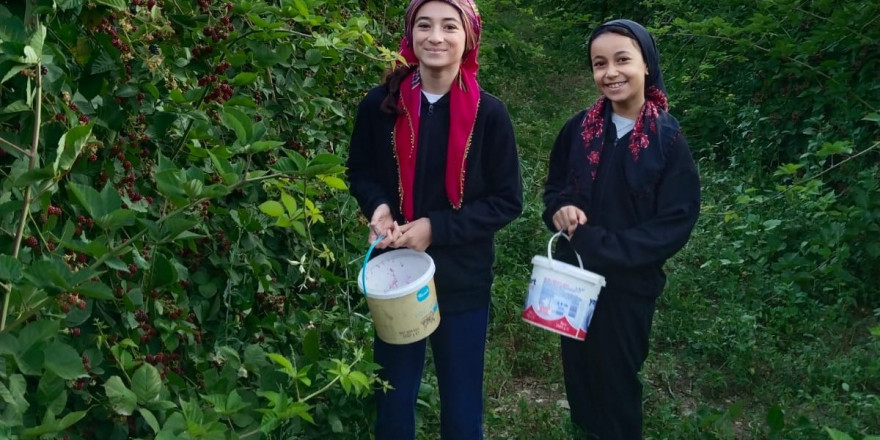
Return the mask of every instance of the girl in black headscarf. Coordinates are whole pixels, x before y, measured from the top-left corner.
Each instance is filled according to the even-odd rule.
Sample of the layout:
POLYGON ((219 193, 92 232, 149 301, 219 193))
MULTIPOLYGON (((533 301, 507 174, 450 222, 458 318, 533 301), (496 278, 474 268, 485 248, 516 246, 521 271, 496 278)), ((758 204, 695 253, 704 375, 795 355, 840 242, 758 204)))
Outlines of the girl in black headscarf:
POLYGON ((556 258, 576 264, 573 250, 582 255, 585 269, 604 275, 606 280, 584 342, 563 337, 561 346, 566 389, 573 423, 592 439, 609 440, 641 439, 642 427, 642 386, 637 375, 648 353, 648 342, 656 301, 665 286, 664 262, 685 245, 698 218, 700 201, 699 175, 677 120, 669 114, 656 44, 647 29, 630 20, 615 20, 597 27, 590 37, 588 54, 594 81, 602 96, 589 108, 570 118, 559 134, 551 154, 548 179, 545 186, 543 218, 550 229, 568 233, 570 246, 558 246, 556 258))

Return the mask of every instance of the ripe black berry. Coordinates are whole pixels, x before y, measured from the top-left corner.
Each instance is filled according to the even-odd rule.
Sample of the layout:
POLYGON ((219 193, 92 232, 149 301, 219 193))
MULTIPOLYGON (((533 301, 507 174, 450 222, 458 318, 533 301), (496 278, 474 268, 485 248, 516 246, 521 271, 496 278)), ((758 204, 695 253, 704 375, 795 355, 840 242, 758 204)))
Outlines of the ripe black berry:
POLYGON ((150 44, 149 49, 150 52, 154 55, 158 55, 160 51, 158 45, 154 44, 150 44))

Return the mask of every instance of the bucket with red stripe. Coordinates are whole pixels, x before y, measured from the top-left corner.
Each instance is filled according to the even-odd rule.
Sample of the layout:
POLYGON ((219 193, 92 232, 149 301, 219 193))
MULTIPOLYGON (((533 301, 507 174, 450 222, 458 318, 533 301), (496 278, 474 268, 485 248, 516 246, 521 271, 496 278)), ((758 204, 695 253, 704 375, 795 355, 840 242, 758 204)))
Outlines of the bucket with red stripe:
POLYGON ((599 297, 600 289, 605 286, 605 277, 584 269, 580 255, 576 254, 580 267, 551 259, 552 242, 560 236, 566 236, 560 231, 551 237, 547 246, 547 256, 537 255, 532 258, 533 269, 529 285, 528 293, 522 317, 525 322, 574 339, 584 340, 599 297))

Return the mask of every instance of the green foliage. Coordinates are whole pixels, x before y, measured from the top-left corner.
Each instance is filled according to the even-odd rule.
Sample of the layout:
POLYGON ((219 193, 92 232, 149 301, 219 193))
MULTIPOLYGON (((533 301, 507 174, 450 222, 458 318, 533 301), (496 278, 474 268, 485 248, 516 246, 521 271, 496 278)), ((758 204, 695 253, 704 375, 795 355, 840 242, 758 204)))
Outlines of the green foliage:
POLYGON ((350 297, 349 263, 362 252, 344 236, 360 234, 361 224, 341 178, 340 146, 348 141, 353 106, 395 54, 374 42, 386 29, 368 17, 384 9, 354 1, 231 2, 162 0, 29 2, 18 9, 0 8, 0 238, 0 437, 11 439, 65 436, 72 438, 353 438, 365 435, 369 410, 362 402, 377 382, 369 348, 370 323, 352 310, 362 305, 350 297))

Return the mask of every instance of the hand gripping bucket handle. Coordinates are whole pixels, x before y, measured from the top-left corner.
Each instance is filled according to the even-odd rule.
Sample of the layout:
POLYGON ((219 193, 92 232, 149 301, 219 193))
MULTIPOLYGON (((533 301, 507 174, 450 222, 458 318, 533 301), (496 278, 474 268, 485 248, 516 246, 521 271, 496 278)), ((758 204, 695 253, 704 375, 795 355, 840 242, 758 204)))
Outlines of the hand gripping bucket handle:
MULTIPOLYGON (((555 240, 561 236, 565 237, 566 239, 570 241, 570 237, 561 230, 553 235, 548 242, 547 249, 547 257, 551 265, 553 261, 552 254, 551 249, 552 251, 552 245, 555 240)), ((574 252, 577 258, 579 265, 580 269, 583 269, 583 263, 580 255, 579 255, 576 250, 574 252)))

